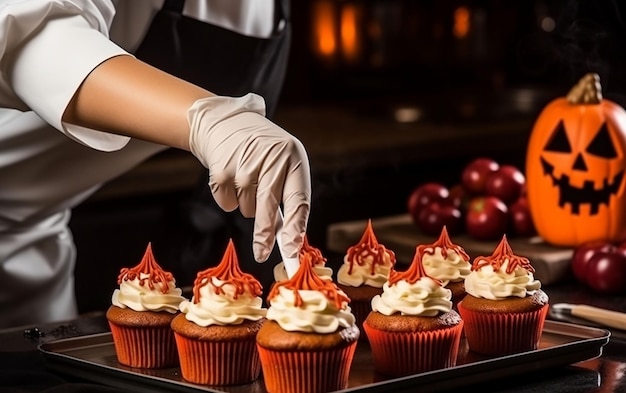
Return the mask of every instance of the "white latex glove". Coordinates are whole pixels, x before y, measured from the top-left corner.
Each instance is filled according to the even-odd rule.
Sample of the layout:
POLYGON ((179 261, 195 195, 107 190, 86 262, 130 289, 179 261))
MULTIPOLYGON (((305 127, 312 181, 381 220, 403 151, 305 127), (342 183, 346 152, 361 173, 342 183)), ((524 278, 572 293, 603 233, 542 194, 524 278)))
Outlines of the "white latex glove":
POLYGON ((239 207, 243 217, 255 217, 253 248, 255 259, 262 263, 269 257, 278 233, 278 241, 284 258, 296 258, 303 241, 310 209, 311 188, 310 169, 306 150, 299 140, 266 118, 264 100, 256 94, 249 94, 239 98, 219 96, 200 99, 191 106, 188 113, 190 128, 190 150, 209 171, 209 185, 215 200, 224 211, 232 211, 239 207), (284 223, 280 216, 280 203, 284 207, 284 223))

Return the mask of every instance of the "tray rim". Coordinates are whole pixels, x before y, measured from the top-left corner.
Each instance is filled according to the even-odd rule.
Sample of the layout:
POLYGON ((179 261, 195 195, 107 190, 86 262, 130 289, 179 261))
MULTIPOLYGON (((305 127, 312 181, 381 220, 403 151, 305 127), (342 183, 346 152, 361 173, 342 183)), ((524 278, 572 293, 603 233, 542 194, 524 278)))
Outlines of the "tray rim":
MULTIPOLYGON (((545 369, 550 367, 571 365, 580 362, 600 357, 604 347, 610 340, 611 332, 606 329, 580 325, 563 321, 545 320, 544 332, 578 339, 574 341, 526 352, 467 363, 448 368, 351 387, 337 391, 336 393, 361 392, 362 393, 407 392, 415 390, 416 383, 420 384, 422 391, 431 391, 444 390, 500 378, 511 375, 545 369), (490 372, 476 372, 483 368, 490 372)), ((98 345, 111 345, 111 331, 53 340, 39 344, 37 348, 46 358, 48 366, 60 372, 75 374, 80 370, 83 374, 81 378, 120 388, 130 388, 134 391, 154 392, 157 387, 160 391, 226 393, 218 387, 199 385, 183 381, 174 380, 116 367, 68 355, 63 350, 83 348, 72 345, 90 339, 101 339, 105 341, 98 345), (117 376, 113 380, 106 377, 109 375, 117 376), (55 350, 58 345, 66 347, 55 350)))

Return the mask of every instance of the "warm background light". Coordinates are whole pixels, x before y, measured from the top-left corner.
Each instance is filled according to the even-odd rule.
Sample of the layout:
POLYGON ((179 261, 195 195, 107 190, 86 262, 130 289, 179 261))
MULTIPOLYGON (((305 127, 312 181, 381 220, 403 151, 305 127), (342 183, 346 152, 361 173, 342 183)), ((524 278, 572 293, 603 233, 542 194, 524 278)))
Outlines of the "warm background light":
POLYGON ((334 21, 335 23, 334 7, 332 1, 319 1, 314 4, 313 12, 314 34, 314 41, 315 52, 324 57, 332 57, 336 50, 337 46, 334 21))
POLYGON ((462 38, 466 37, 469 32, 470 28, 470 10, 466 7, 458 7, 454 13, 454 18, 453 33, 456 38, 462 38))
POLYGON ((344 58, 349 61, 355 61, 358 57, 360 49, 357 25, 358 27, 358 11, 356 5, 347 5, 343 7, 341 14, 341 41, 344 58))

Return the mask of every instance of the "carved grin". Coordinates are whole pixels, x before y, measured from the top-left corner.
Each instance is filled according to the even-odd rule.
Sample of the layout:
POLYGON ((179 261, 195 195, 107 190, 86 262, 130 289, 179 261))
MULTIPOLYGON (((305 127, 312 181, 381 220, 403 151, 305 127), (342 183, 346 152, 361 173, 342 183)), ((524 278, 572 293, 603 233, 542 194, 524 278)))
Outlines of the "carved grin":
POLYGON ((594 189, 594 185, 593 181, 586 180, 582 188, 572 186, 569 182, 569 176, 563 174, 560 178, 556 178, 553 173, 555 167, 550 164, 542 157, 540 158, 543 169, 544 175, 548 175, 552 180, 553 185, 557 187, 559 191, 559 207, 563 208, 566 203, 571 203, 571 210, 573 214, 579 214, 580 204, 590 204, 591 208, 590 214, 594 215, 598 213, 600 204, 604 204, 608 206, 610 196, 615 194, 619 188, 624 176, 624 170, 617 174, 610 183, 605 179, 602 189, 594 189))

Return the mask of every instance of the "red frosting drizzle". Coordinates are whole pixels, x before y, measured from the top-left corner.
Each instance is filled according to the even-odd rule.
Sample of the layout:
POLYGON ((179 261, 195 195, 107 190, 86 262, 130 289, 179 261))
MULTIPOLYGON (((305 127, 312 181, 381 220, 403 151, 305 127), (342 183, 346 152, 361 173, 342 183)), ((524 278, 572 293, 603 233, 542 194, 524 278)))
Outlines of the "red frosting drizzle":
POLYGON ((150 290, 154 289, 157 283, 161 283, 161 292, 165 294, 169 291, 169 287, 168 282, 173 280, 173 275, 169 272, 164 271, 158 264, 156 261, 152 251, 151 243, 149 242, 141 262, 136 266, 132 268, 121 268, 117 281, 118 285, 127 280, 139 279, 139 283, 142 287, 147 283, 150 290), (142 278, 140 274, 145 274, 149 277, 142 278))
POLYGON ((391 286, 402 280, 412 284, 416 282, 423 277, 428 277, 432 279, 440 285, 442 285, 442 281, 428 275, 425 271, 422 260, 426 245, 418 245, 416 249, 412 262, 408 269, 402 272, 399 272, 394 269, 391 270, 388 282, 389 286, 391 286))
POLYGON ((348 270, 348 274, 352 274, 355 261, 360 267, 367 263, 366 258, 369 256, 373 257, 370 269, 370 274, 375 274, 376 270, 376 265, 384 265, 384 255, 388 254, 390 258, 390 262, 392 267, 395 265, 396 261, 395 253, 391 250, 386 249, 384 245, 379 244, 372 227, 371 219, 369 219, 361 239, 358 244, 350 247, 347 251, 347 255, 350 265, 348 270))
POLYGON ((200 299, 200 289, 204 286, 210 284, 212 285, 216 294, 225 294, 223 286, 227 284, 233 285, 235 289, 234 299, 247 292, 252 296, 260 296, 262 293, 262 287, 259 281, 250 274, 245 273, 241 271, 232 239, 230 239, 223 257, 219 265, 207 269, 198 273, 194 283, 193 291, 194 303, 198 303, 200 299), (216 278, 223 282, 219 285, 214 285, 212 278, 216 278))
POLYGON ((535 271, 527 258, 515 255, 506 238, 506 235, 503 235, 502 239, 490 257, 482 256, 475 258, 472 266, 472 270, 478 270, 484 266, 492 265, 495 272, 498 271, 507 259, 509 262, 505 273, 511 274, 517 267, 521 267, 532 273, 535 271))
POLYGON ((303 244, 300 253, 300 259, 305 254, 311 254, 311 264, 314 266, 325 266, 326 262, 327 262, 327 258, 323 256, 320 249, 314 247, 309 244, 307 236, 305 235, 303 240, 303 244))
POLYGON ((277 295, 278 295, 280 286, 290 290, 294 293, 296 307, 300 307, 304 304, 298 290, 313 290, 321 292, 329 301, 333 302, 338 309, 342 309, 346 303, 350 303, 350 299, 337 287, 335 283, 329 280, 325 280, 321 278, 314 272, 311 260, 311 254, 306 253, 301 256, 301 261, 300 266, 297 271, 291 279, 278 282, 273 285, 267 299, 269 301, 277 295))
POLYGON ((446 259, 449 253, 454 251, 458 254, 462 256, 465 260, 469 260, 469 256, 462 247, 453 243, 452 242, 448 234, 446 226, 444 225, 441 232, 440 237, 434 242, 429 246, 433 248, 427 251, 425 246, 423 252, 426 254, 434 255, 436 247, 440 247, 442 255, 446 259))

